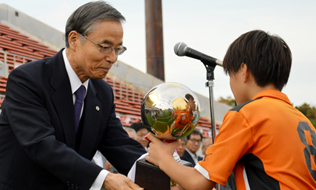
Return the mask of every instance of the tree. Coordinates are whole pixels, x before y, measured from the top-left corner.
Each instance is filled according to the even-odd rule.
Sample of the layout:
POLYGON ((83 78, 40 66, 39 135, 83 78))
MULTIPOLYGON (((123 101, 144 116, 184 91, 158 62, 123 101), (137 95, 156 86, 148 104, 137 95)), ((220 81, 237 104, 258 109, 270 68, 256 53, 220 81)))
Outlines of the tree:
MULTIPOLYGON (((313 106, 313 107, 306 103, 304 103, 300 106, 295 106, 296 110, 297 109, 305 115, 311 122, 316 129, 316 107, 313 106)), ((235 105, 235 99, 231 98, 233 97, 228 96, 227 98, 220 97, 217 101, 234 107, 235 105)))
POLYGON ((316 124, 316 108, 313 106, 312 108, 309 104, 305 103, 300 106, 295 106, 295 108, 302 112, 311 122, 314 126, 315 128, 316 124))
POLYGON ((226 99, 222 97, 221 96, 218 100, 218 102, 224 103, 228 105, 233 106, 233 107, 236 106, 235 103, 235 99, 231 98, 233 97, 228 96, 226 99))

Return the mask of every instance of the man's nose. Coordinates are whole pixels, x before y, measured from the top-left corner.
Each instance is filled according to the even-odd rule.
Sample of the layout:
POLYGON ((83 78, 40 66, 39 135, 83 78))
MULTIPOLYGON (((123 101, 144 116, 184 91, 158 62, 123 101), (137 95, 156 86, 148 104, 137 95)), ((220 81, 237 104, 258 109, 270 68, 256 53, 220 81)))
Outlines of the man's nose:
POLYGON ((111 62, 113 64, 117 61, 118 57, 116 54, 115 50, 112 50, 110 54, 109 52, 108 56, 107 54, 105 58, 107 62, 108 61, 111 62))

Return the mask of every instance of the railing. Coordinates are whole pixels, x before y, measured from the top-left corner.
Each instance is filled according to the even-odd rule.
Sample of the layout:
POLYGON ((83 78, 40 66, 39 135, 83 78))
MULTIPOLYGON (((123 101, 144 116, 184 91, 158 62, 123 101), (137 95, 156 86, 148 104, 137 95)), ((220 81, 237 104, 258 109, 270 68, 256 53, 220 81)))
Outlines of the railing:
POLYGON ((108 78, 107 76, 106 80, 112 87, 115 98, 116 99, 118 100, 129 101, 137 103, 141 103, 144 95, 139 88, 131 86, 132 87, 129 87, 125 85, 122 84, 122 82, 117 81, 114 79, 108 78))
POLYGON ((0 76, 2 76, 7 77, 10 72, 15 68, 23 64, 28 62, 35 61, 36 59, 29 57, 16 54, 3 51, 4 50, 0 50, 0 76))
MULTIPOLYGON (((128 87, 122 84, 122 82, 119 82, 114 79, 110 79, 107 76, 106 81, 112 86, 114 94, 116 100, 122 100, 136 102, 140 103, 142 101, 143 95, 143 94, 139 89, 131 87, 128 87)), ((0 50, 0 76, 8 77, 8 74, 15 68, 25 63, 37 60, 33 58, 16 54, 7 52, 0 50)))
MULTIPOLYGON (((106 80, 112 87, 115 98, 115 100, 118 100, 117 105, 117 112, 118 110, 117 116, 121 119, 124 126, 129 126, 131 123, 141 121, 139 110, 140 111, 141 104, 144 95, 139 88, 131 86, 132 87, 128 87, 122 84, 122 82, 106 77, 105 81, 106 80), (119 102, 123 102, 122 103, 121 107, 119 102), (125 107, 128 106, 129 108, 125 107)), ((7 52, 0 50, 0 79, 2 76, 2 80, 7 80, 8 74, 15 68, 25 63, 37 60, 29 57, 7 52)), ((203 127, 203 123, 201 120, 200 125, 202 126, 197 126, 197 129, 201 131, 204 136, 210 136, 208 128, 211 122, 204 121, 205 125, 203 127)), ((0 94, 0 107, 5 95, 3 93, 2 91, 0 94)), ((5 83, 2 85, 6 85, 6 81, 2 83, 5 83)), ((1 114, 1 108, 0 111, 1 114)))

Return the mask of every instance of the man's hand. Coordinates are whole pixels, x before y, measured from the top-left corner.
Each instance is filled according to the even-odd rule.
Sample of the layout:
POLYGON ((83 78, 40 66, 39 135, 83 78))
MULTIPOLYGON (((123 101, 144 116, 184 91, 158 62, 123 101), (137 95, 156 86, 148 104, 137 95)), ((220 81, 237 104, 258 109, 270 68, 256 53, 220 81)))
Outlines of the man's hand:
POLYGON ((171 190, 184 190, 182 187, 178 186, 175 186, 171 187, 171 190))
POLYGON ((130 180, 130 179, 123 175, 119 174, 117 174, 109 173, 105 179, 102 187, 108 190, 143 190, 143 188, 141 188, 130 180))
POLYGON ((111 165, 109 161, 107 161, 104 167, 105 170, 110 171, 111 169, 111 165))

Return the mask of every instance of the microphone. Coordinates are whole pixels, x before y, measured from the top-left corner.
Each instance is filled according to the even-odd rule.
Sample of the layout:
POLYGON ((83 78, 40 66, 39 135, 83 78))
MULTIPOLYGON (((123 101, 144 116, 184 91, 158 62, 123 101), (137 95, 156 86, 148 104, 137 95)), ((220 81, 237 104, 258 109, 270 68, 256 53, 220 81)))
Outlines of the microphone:
POLYGON ((206 62, 209 63, 216 65, 222 66, 223 68, 223 64, 222 61, 219 60, 210 56, 204 54, 189 47, 184 43, 182 42, 178 42, 174 47, 174 51, 176 55, 181 56, 186 56, 200 60, 204 63, 206 62))

